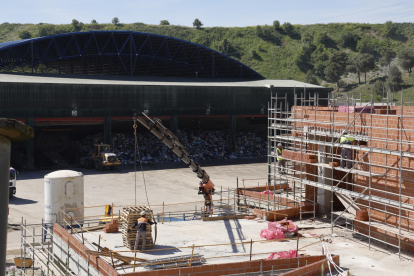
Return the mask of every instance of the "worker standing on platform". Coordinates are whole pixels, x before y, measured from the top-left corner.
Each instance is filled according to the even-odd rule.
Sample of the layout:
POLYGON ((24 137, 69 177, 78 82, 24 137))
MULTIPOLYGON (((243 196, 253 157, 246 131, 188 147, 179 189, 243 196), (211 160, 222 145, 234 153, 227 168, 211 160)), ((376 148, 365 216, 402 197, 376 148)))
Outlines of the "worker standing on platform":
MULTIPOLYGON (((345 168, 345 165, 347 165, 347 168, 350 169, 352 168, 352 149, 343 147, 341 151, 341 168, 345 168)), ((354 140, 346 131, 345 132, 344 131, 340 140, 340 143, 346 145, 352 145, 354 140)))
POLYGON ((278 164, 278 172, 281 174, 285 174, 285 161, 282 157, 283 148, 281 143, 279 143, 277 144, 276 153, 278 164))
POLYGON ((151 226, 152 225, 155 223, 150 220, 146 219, 146 213, 147 212, 143 211, 141 213, 141 218, 138 219, 136 223, 133 224, 129 230, 131 230, 138 225, 137 230, 135 245, 134 250, 138 250, 139 242, 140 238, 142 238, 142 251, 146 250, 145 249, 146 243, 146 236, 147 224, 148 222, 151 226))

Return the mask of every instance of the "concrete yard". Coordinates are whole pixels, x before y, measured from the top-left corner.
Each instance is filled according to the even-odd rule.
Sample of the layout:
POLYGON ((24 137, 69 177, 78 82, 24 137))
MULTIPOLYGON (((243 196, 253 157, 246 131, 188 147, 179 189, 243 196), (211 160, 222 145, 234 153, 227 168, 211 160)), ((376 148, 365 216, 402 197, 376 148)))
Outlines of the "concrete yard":
MULTIPOLYGON (((267 228, 267 223, 238 219, 240 220, 168 222, 158 225, 158 236, 155 249, 186 247, 201 245, 223 244, 262 240, 259 235, 261 229, 267 228)), ((307 222, 307 229, 299 232, 315 234, 331 239, 333 243, 327 243, 330 253, 340 255, 341 266, 353 275, 412 275, 413 261, 405 258, 399 260, 398 255, 374 246, 369 249, 366 243, 339 230, 334 231, 339 237, 331 237, 330 224, 319 223, 315 230, 307 222)), ((192 171, 180 163, 169 164, 147 165, 144 168, 149 200, 152 205, 157 205, 201 201, 202 197, 198 195, 198 179, 192 171)), ((100 206, 112 203, 116 206, 135 205, 135 175, 132 168, 124 167, 114 171, 96 172, 95 170, 73 169, 85 173, 85 206, 100 206)), ((40 223, 44 215, 44 198, 43 177, 51 171, 22 172, 17 185, 17 197, 11 200, 9 222, 13 224, 20 224, 22 216, 29 223, 40 223)), ((240 184, 242 179, 256 179, 245 183, 247 187, 266 181, 267 167, 265 158, 258 160, 229 160, 216 162, 210 161, 201 164, 211 177, 217 188, 221 186, 235 188, 237 176, 240 184)), ((249 254, 250 244, 242 245, 226 245, 196 248, 195 252, 208 257, 226 256, 224 258, 208 259, 207 263, 247 261, 249 256, 230 257, 234 255, 249 254)), ((296 240, 280 242, 253 243, 253 253, 265 253, 267 254, 254 256, 253 259, 262 259, 267 257, 269 252, 296 249, 296 240)), ((137 257, 148 259, 163 258, 191 253, 190 247, 165 251, 157 251, 137 254, 137 257)), ((101 234, 110 248, 117 251, 129 250, 122 246, 121 234, 107 234, 97 230, 94 234, 101 234)), ((137 185, 137 205, 147 205, 141 171, 136 173, 137 185)), ((320 242, 305 248, 299 253, 313 255, 320 255, 322 251, 320 242)), ((104 214, 104 207, 86 209, 85 216, 99 216, 104 214)), ((299 248, 318 241, 318 238, 300 238, 299 248)), ((8 262, 14 256, 20 254, 20 250, 12 250, 12 244, 8 243, 8 262)), ((177 205, 174 210, 194 208, 194 203, 183 206, 177 205)), ((97 241, 97 237, 87 232, 84 236, 91 241, 97 241)), ((20 234, 19 230, 9 232, 10 236, 20 234)), ((131 270, 126 269, 118 272, 124 273, 131 270)), ((122 254, 132 256, 132 252, 122 254)))

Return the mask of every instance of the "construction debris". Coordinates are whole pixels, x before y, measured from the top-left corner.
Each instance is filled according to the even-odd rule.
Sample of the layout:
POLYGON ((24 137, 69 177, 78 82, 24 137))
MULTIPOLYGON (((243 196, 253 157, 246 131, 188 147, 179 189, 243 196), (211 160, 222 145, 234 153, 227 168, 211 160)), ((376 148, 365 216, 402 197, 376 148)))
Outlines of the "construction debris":
POLYGON ((165 258, 155 259, 148 261, 144 265, 145 268, 149 270, 164 269, 169 269, 179 267, 185 267, 204 264, 206 261, 203 255, 196 253, 197 254, 189 255, 184 255, 176 257, 165 258))
POLYGON ((111 258, 119 260, 124 264, 129 264, 134 263, 134 261, 140 262, 144 262, 148 261, 146 259, 138 258, 134 257, 124 256, 116 252, 114 252, 109 249, 105 247, 102 247, 95 243, 91 243, 94 245, 98 247, 99 251, 90 250, 86 250, 86 253, 97 256, 102 256, 111 258))

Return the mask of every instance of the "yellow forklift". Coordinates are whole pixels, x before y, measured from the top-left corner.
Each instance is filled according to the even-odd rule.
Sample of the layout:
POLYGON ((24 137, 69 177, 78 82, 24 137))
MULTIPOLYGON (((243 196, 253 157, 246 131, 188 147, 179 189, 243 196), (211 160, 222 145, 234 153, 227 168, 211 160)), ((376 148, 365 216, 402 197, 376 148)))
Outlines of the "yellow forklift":
POLYGON ((110 151, 110 145, 106 144, 94 144, 94 150, 91 155, 87 157, 83 157, 79 159, 81 167, 91 168, 95 167, 96 170, 99 171, 109 167, 111 170, 115 170, 121 163, 117 157, 116 154, 110 151))

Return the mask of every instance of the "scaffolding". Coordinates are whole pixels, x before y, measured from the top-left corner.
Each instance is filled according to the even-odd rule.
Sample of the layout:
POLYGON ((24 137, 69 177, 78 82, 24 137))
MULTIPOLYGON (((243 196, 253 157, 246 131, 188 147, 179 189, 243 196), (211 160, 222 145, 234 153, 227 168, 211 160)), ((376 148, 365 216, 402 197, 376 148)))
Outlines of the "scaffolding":
POLYGON ((314 208, 312 212, 300 210, 300 220, 305 215, 311 213, 315 219, 317 213, 316 206, 330 218, 332 234, 339 228, 367 237, 369 248, 374 241, 396 248, 400 257, 402 250, 414 251, 414 234, 412 230, 414 217, 414 171, 410 166, 410 162, 414 161, 414 153, 410 152, 414 143, 411 138, 414 134, 414 109, 404 106, 404 94, 401 90, 401 107, 394 106, 390 96, 392 92, 387 92, 386 103, 375 105, 372 94, 370 102, 362 103, 362 96, 358 99, 348 94, 342 99, 334 92, 327 98, 320 98, 318 92, 306 93, 306 87, 300 92, 294 92, 294 106, 289 108, 287 96, 272 92, 271 99, 268 110, 268 179, 269 183, 282 179, 286 180, 295 193, 291 200, 300 204, 305 203, 313 204, 314 208), (341 157, 341 150, 351 150, 353 158, 348 159, 352 165, 350 169, 338 167, 341 157), (293 152, 295 156, 284 154, 285 169, 277 161, 277 143, 282 143, 285 153, 293 152), (354 138, 353 144, 341 144, 340 140, 346 131, 354 138), (361 210, 368 210, 368 221, 362 220, 355 216, 361 210), (344 105, 346 112, 338 112, 340 107, 344 105), (362 105, 356 113, 357 104, 362 105), (314 159, 305 159, 310 154, 314 159), (390 165, 390 159, 397 160, 390 165), (375 113, 374 109, 383 110, 375 113), (381 122, 382 126, 378 126, 377 122, 381 122), (323 101, 329 105, 322 105, 323 101), (288 171, 283 174, 283 169, 288 171), (383 220, 378 218, 384 216, 383 220))

